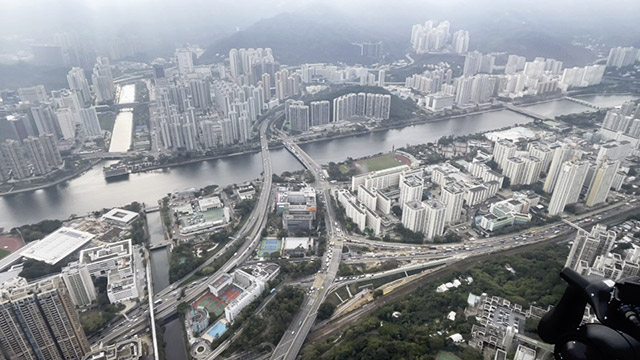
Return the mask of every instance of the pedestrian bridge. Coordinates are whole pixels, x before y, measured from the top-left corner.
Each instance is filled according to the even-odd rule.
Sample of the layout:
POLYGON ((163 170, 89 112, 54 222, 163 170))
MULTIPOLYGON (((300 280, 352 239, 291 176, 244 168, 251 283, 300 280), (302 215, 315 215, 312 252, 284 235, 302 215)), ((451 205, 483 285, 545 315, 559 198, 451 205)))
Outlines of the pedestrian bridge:
POLYGON ((164 248, 171 245, 172 244, 170 241, 166 241, 161 243, 155 244, 150 246, 149 249, 152 250, 163 248, 164 248))

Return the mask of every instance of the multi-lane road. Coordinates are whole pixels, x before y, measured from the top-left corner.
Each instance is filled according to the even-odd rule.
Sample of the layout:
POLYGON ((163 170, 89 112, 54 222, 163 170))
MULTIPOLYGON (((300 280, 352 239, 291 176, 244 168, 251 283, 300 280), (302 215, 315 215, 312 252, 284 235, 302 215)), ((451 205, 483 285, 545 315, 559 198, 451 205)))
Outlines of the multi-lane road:
MULTIPOLYGON (((238 242, 243 243, 231 259, 226 263, 214 274, 207 278, 199 280, 190 284, 184 284, 185 295, 181 297, 181 288, 174 286, 168 287, 158 292, 154 297, 156 318, 166 318, 176 311, 177 305, 181 302, 191 302, 207 291, 210 280, 214 279, 223 273, 228 272, 248 258, 260 241, 260 233, 266 224, 270 206, 272 179, 272 170, 266 134, 269 123, 265 118, 260 127, 260 136, 264 178, 258 200, 249 218, 228 244, 209 259, 197 269, 188 274, 182 279, 176 282, 178 284, 195 274, 196 271, 210 264, 222 255, 238 242)), ((148 305, 142 304, 127 314, 128 318, 121 319, 111 324, 97 335, 90 339, 92 343, 108 343, 127 336, 145 328, 148 322, 148 305)))
MULTIPOLYGON (((274 129, 280 136, 284 145, 316 177, 313 185, 324 199, 326 215, 327 243, 331 245, 322 258, 322 270, 313 278, 313 289, 303 302, 300 310, 274 350, 271 355, 272 359, 295 359, 315 321, 318 309, 331 290, 357 279, 341 279, 336 282, 336 276, 342 256, 343 241, 359 242, 371 246, 398 251, 404 251, 399 260, 410 260, 437 261, 447 263, 468 257, 506 249, 519 243, 509 239, 514 235, 483 239, 462 245, 445 245, 429 249, 430 245, 389 244, 355 237, 346 237, 336 220, 331 197, 331 186, 323 174, 322 167, 318 164, 284 133, 274 129)), ((260 241, 261 230, 266 226, 269 210, 272 206, 272 170, 268 146, 267 131, 275 116, 271 116, 261 122, 259 129, 263 167, 263 181, 258 201, 248 219, 227 245, 200 267, 206 266, 225 253, 236 244, 241 244, 234 256, 213 275, 190 284, 184 284, 185 295, 180 297, 181 289, 172 286, 161 291, 155 296, 155 317, 165 318, 174 313, 179 301, 191 302, 207 291, 208 285, 213 279, 243 263, 251 257, 260 241)), ((115 322, 101 334, 108 334, 100 339, 94 337, 93 342, 101 341, 108 342, 120 339, 145 328, 148 320, 148 305, 142 305, 128 313, 128 319, 123 319, 115 322)), ((570 226, 565 224, 556 224, 529 230, 530 235, 520 240, 521 244, 539 241, 553 234, 557 229, 570 226)), ((583 218, 608 211, 612 215, 629 210, 630 204, 614 205, 580 217, 583 218)), ((376 254, 353 259, 353 261, 378 261, 386 259, 376 254)), ((573 216, 568 220, 577 221, 579 217, 573 216)), ((388 276, 381 273, 372 276, 388 276)), ((185 277, 193 275, 195 271, 185 277)))
POLYGON ((307 169, 312 172, 315 178, 314 186, 324 198, 326 214, 327 244, 330 246, 323 256, 323 269, 315 277, 313 288, 309 296, 305 298, 300 310, 286 331, 272 354, 270 359, 294 359, 302 347, 307 335, 314 324, 319 307, 325 299, 331 285, 334 281, 340 264, 343 242, 342 238, 338 235, 343 231, 338 226, 330 195, 330 185, 323 176, 321 167, 312 159, 296 144, 288 139, 284 134, 280 133, 286 148, 296 156, 307 169))
POLYGON ((179 299, 179 292, 174 291, 162 298, 162 294, 168 291, 161 292, 158 297, 160 302, 157 306, 156 315, 161 318, 169 315, 174 312, 178 303, 183 301, 188 302, 192 301, 207 291, 209 282, 222 274, 230 271, 235 267, 243 262, 250 257, 260 241, 260 233, 266 224, 270 207, 272 180, 272 169, 266 134, 269 122, 265 120, 260 127, 261 149, 263 164, 263 181, 259 197, 252 212, 241 230, 237 233, 236 238, 226 245, 224 249, 218 252, 209 262, 220 256, 236 242, 240 241, 242 245, 230 260, 226 263, 215 273, 206 279, 193 284, 188 285, 190 288, 186 290, 184 297, 179 299))

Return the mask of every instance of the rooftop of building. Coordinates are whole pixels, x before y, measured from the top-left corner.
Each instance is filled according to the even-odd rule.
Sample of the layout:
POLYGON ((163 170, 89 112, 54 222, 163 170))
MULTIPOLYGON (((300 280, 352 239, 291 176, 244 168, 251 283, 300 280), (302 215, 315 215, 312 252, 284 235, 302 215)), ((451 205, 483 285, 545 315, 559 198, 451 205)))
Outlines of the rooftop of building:
POLYGON ((35 245, 23 252, 23 256, 32 259, 45 262, 49 264, 54 265, 86 244, 95 236, 89 233, 65 227, 61 227, 41 240, 35 245))
POLYGON ((283 239, 283 249, 286 250, 293 250, 298 248, 302 248, 306 249, 312 240, 311 238, 307 237, 287 237, 283 239))
POLYGON ((440 209, 445 207, 443 203, 441 201, 433 199, 431 199, 426 201, 425 200, 425 205, 433 209, 440 209))
POLYGON ((105 261, 110 259, 128 256, 131 256, 131 250, 132 244, 131 239, 103 245, 82 250, 80 254, 80 262, 83 263, 88 264, 105 261))
POLYGON ((138 213, 118 208, 114 208, 105 214, 100 218, 103 220, 107 220, 119 222, 124 223, 129 223, 138 217, 139 215, 138 213))

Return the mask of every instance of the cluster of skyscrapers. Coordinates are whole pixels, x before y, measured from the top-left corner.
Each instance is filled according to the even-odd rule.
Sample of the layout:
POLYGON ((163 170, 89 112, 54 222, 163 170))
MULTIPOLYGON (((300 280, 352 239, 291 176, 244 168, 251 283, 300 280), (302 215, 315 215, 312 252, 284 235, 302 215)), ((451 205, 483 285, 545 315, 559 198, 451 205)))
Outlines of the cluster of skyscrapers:
POLYGON ((78 67, 72 68, 67 75, 69 89, 54 90, 49 94, 43 85, 21 88, 17 92, 19 100, 14 103, 6 102, 0 109, 0 181, 25 179, 33 175, 39 176, 47 174, 62 165, 59 147, 72 148, 77 137, 84 139, 98 138, 102 136, 102 131, 94 103, 111 103, 115 98, 115 89, 109 61, 106 57, 98 57, 92 75, 93 85, 90 86, 82 69, 78 67))
POLYGON ((0 343, 0 352, 6 359, 81 359, 90 349, 67 288, 60 277, 56 276, 29 285, 21 277, 10 282, 5 282, 0 289, 0 343))
POLYGON ((389 120, 391 104, 391 95, 387 94, 363 93, 349 93, 333 99, 333 122, 337 122, 349 119, 353 117, 366 117, 374 119, 383 120, 389 120))
POLYGON ((600 84, 604 75, 605 65, 593 65, 563 69, 562 62, 554 59, 536 58, 532 61, 526 61, 525 57, 514 55, 509 55, 506 65, 496 66, 496 55, 490 54, 483 54, 477 51, 472 51, 465 54, 465 60, 461 77, 453 79, 451 70, 443 67, 435 70, 428 70, 421 74, 415 74, 405 79, 405 86, 425 95, 424 100, 419 98, 419 103, 423 104, 428 109, 435 112, 451 108, 455 105, 459 107, 466 107, 489 103, 494 97, 504 97, 515 98, 527 95, 541 95, 571 88, 590 86, 600 84), (505 74, 496 74, 503 69, 505 74))
POLYGON ((618 109, 609 110, 606 114, 602 124, 601 131, 613 138, 617 133, 634 138, 640 138, 640 106, 639 106, 633 102, 626 102, 618 109))
POLYGON ((327 100, 309 102, 309 105, 305 105, 303 101, 298 101, 289 99, 285 103, 285 118, 290 126, 290 130, 297 132, 301 132, 308 131, 310 127, 325 125, 330 123, 330 121, 335 122, 343 121, 358 117, 364 117, 379 120, 385 120, 390 118, 391 95, 387 94, 363 93, 349 93, 333 99, 333 111, 331 111, 331 103, 327 100))
POLYGON ((618 68, 627 66, 631 65, 640 60, 640 50, 633 47, 617 47, 611 49, 606 63, 606 67, 614 67, 618 68))
POLYGON ((640 249, 636 248, 629 249, 626 255, 611 252, 614 246, 617 235, 615 231, 607 230, 606 226, 598 224, 593 227, 590 232, 583 230, 578 230, 569 254, 566 261, 565 266, 569 267, 583 275, 594 275, 601 276, 615 281, 640 274, 640 249))
POLYGON ((457 31, 451 35, 450 32, 450 24, 447 20, 436 24, 432 19, 422 24, 413 25, 411 36, 411 43, 414 50, 419 54, 431 52, 439 52, 445 50, 449 45, 451 51, 461 54, 468 52, 469 42, 469 32, 462 30, 457 31))
POLYGON ((578 202, 582 193, 586 206, 594 206, 605 202, 611 188, 616 188, 616 178, 620 176, 618 172, 621 160, 628 154, 630 143, 626 141, 609 141, 600 145, 597 155, 586 158, 584 151, 577 144, 563 143, 546 143, 542 142, 530 143, 526 152, 519 151, 515 144, 507 140, 503 140, 495 142, 493 159, 503 171, 504 175, 510 179, 512 185, 530 185, 541 180, 539 175, 546 174, 544 181, 543 190, 551 195, 548 207, 548 215, 557 215, 562 213, 567 205, 578 202))
POLYGON ((220 63, 217 69, 221 79, 212 80, 209 66, 201 69, 193 65, 193 54, 187 49, 178 49, 175 53, 178 73, 171 77, 165 77, 164 71, 156 75, 156 87, 157 91, 154 117, 159 128, 161 147, 174 151, 182 149, 188 151, 208 150, 221 146, 230 146, 236 144, 247 144, 251 137, 251 127, 265 109, 266 102, 271 99, 271 77, 277 66, 269 49, 231 49, 230 54, 230 74, 234 81, 227 81, 226 67, 220 63), (263 81, 268 84, 264 88, 263 81))
POLYGON ((38 176, 45 175, 60 167, 63 163, 54 134, 43 134, 38 137, 29 136, 21 142, 13 139, 9 139, 0 144, 0 183, 11 179, 20 180, 27 178, 33 175, 38 176))
POLYGON ((415 74, 410 77, 407 77, 405 81, 405 87, 410 88, 422 93, 428 94, 442 92, 450 92, 452 90, 446 91, 446 85, 451 85, 453 81, 452 70, 442 68, 434 70, 428 71, 421 74, 415 74))
POLYGON ((300 94, 301 75, 297 73, 290 74, 288 69, 284 69, 280 70, 280 65, 274 59, 271 48, 243 49, 231 49, 229 52, 229 60, 230 74, 237 84, 247 86, 262 86, 264 93, 264 99, 267 101, 272 98, 272 88, 275 88, 275 96, 278 100, 283 101, 289 97, 300 94))

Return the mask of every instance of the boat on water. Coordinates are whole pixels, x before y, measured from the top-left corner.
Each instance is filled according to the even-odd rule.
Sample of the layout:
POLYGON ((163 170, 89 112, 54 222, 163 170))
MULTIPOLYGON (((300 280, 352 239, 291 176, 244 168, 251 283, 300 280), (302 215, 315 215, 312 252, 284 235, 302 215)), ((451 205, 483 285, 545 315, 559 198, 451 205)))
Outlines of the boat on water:
POLYGON ((104 179, 111 180, 128 177, 130 173, 129 167, 123 164, 114 164, 110 166, 103 167, 104 179))

